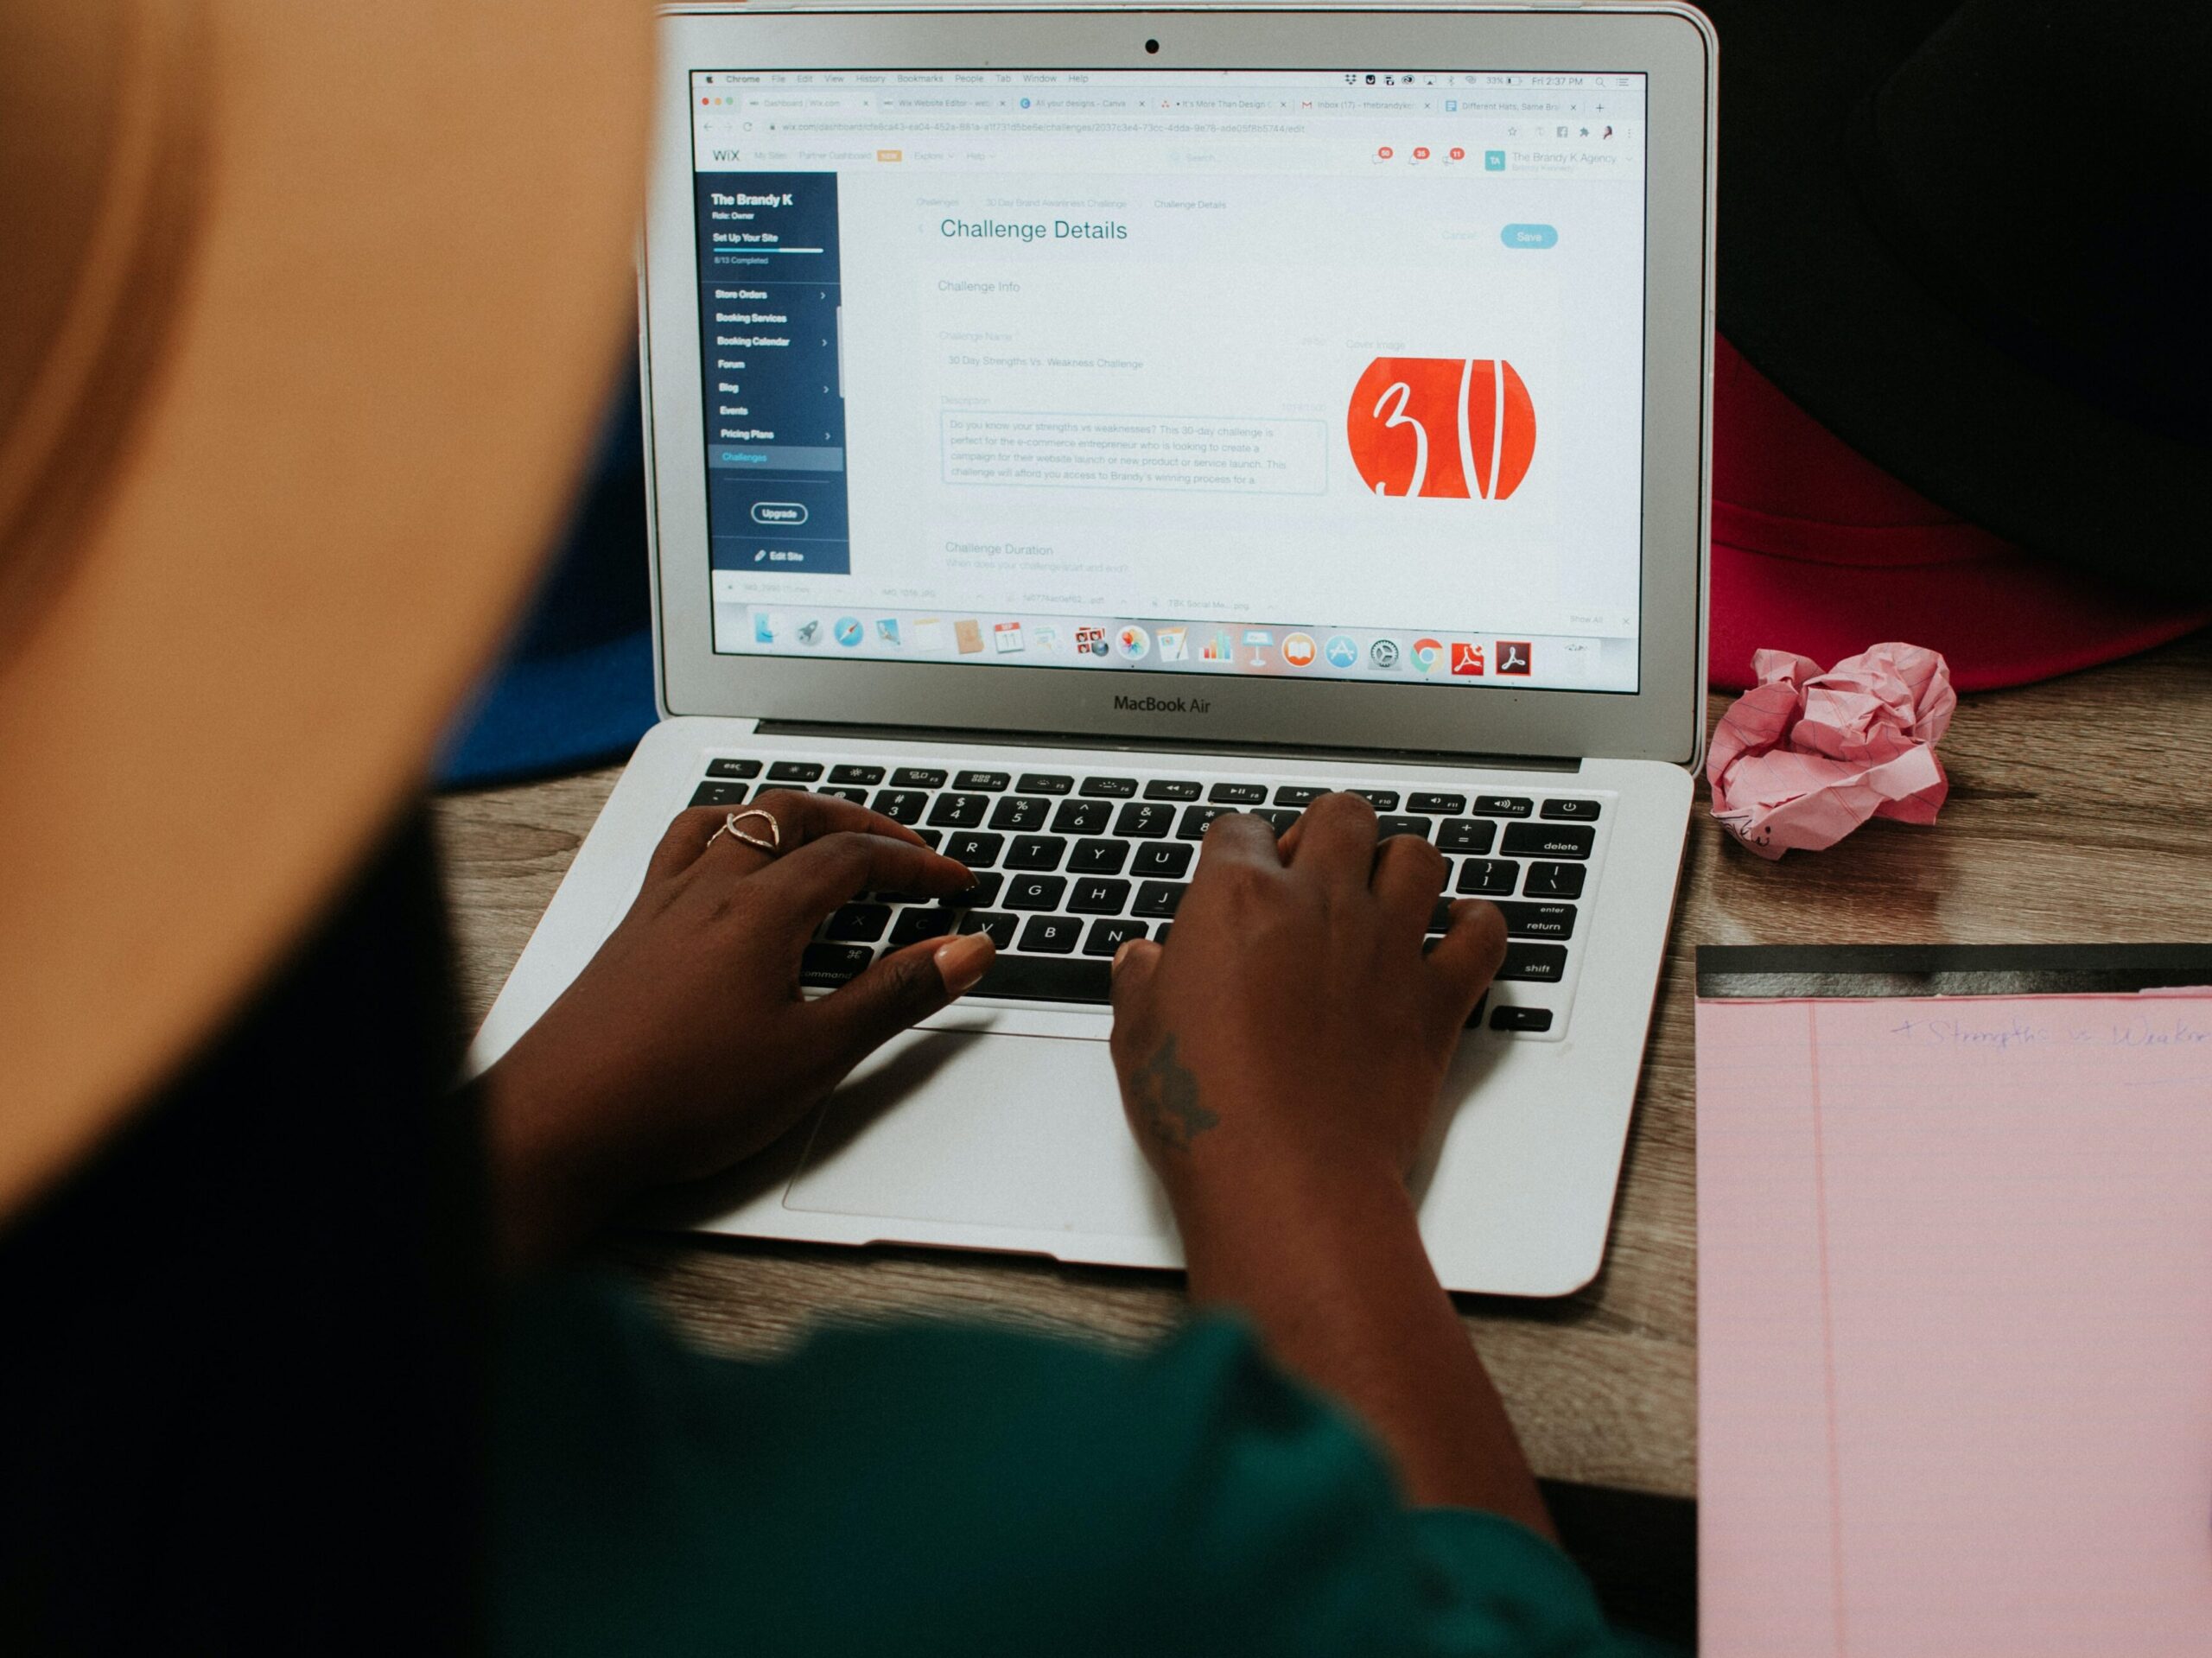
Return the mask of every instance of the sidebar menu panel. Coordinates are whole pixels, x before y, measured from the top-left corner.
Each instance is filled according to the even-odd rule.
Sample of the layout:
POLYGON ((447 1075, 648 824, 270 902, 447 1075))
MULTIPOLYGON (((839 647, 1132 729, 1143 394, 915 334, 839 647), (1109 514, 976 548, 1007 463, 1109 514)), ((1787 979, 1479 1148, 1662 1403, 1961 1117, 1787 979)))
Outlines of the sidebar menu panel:
POLYGON ((849 572, 845 422, 839 362, 840 275, 836 176, 826 173, 704 173, 696 175, 710 537, 714 569, 837 575, 849 572))

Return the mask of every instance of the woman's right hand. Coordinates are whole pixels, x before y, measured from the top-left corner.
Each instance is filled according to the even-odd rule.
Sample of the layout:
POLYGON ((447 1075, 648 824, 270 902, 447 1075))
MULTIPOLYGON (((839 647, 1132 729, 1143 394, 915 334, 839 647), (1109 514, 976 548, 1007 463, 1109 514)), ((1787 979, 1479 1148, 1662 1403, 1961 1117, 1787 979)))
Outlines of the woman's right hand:
POLYGON ((1503 959, 1506 933, 1497 909, 1478 899, 1455 905, 1449 931, 1424 954, 1423 937, 1447 872, 1445 858, 1426 840, 1402 835, 1377 842, 1376 812, 1362 797, 1338 793, 1317 800, 1280 841, 1262 818, 1239 813, 1215 820, 1167 943, 1132 943, 1116 962, 1114 1051, 1126 1108, 1139 1140, 1179 1209, 1198 1195, 1231 1192, 1262 1202, 1342 1180, 1402 1182, 1417 1156, 1465 1021, 1503 959))
POLYGON ((1425 929, 1441 892, 1446 861, 1432 844, 1408 835, 1377 842, 1376 816, 1365 800, 1339 793, 1319 799, 1279 842, 1262 819, 1240 814, 1215 820, 1167 943, 1134 943, 1116 959, 1113 1050, 1129 1120, 1174 1205, 1195 1304, 1232 1306, 1255 1323, 1278 1361, 1360 1415, 1389 1450, 1408 1502, 1495 1510, 1549 1535, 1549 1519, 1498 1397, 1427 1257, 1406 1177, 1419 1154, 1465 1021, 1503 958, 1506 929, 1497 908, 1477 899, 1454 905, 1448 931, 1424 953, 1425 929))

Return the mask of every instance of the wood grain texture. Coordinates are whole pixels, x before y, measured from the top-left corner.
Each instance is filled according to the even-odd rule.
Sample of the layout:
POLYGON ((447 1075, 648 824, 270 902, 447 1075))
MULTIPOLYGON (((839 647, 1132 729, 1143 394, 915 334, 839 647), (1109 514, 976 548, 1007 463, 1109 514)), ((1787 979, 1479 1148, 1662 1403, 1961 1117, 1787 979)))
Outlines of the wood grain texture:
MULTIPOLYGON (((2212 635, 2201 635, 2138 658, 2039 686, 1966 698, 1942 752, 1954 779, 1950 802, 1932 829, 1874 824, 1829 852, 1763 861, 1726 839, 1701 807, 1695 818, 1605 1272, 1584 1293, 1552 1304, 1460 1298, 1463 1318, 1494 1372, 1540 1475, 1675 1496, 1695 1492, 1694 1124, 1691 1032, 1694 948, 1702 943, 2108 942, 2212 938, 2212 635)), ((1179 1280, 1169 1275, 1063 1266, 1048 1261, 890 1248, 856 1251, 778 1243, 629 1235, 610 1242, 606 1258, 645 1284, 679 1324, 707 1344, 734 1352, 774 1351, 823 1318, 945 1316, 1005 1320, 1121 1343, 1143 1342, 1172 1326, 1183 1311, 1179 1280)), ((613 770, 523 787, 448 797, 435 804, 466 1011, 472 1026, 487 1008, 618 774, 613 770)))

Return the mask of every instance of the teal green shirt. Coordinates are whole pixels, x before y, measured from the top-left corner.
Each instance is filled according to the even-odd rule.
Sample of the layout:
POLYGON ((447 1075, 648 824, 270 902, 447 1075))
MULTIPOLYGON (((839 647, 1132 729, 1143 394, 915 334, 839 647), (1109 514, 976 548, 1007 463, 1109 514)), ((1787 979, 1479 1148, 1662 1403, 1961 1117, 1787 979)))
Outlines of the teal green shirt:
POLYGON ((498 1384, 494 1629, 499 1652, 541 1658, 612 1655, 1049 1655, 1052 1658, 1171 1655, 1611 1655, 1637 1650, 1608 1630, 1586 1580, 1558 1550, 1512 1521, 1479 1512, 1403 1508, 1376 1450, 1350 1420, 1274 1369, 1237 1323, 1208 1318, 1143 1356, 1123 1356, 1037 1337, 936 1324, 824 1333, 777 1363, 731 1362, 685 1347, 617 1290, 572 1282, 532 1291, 511 1309, 498 1384))

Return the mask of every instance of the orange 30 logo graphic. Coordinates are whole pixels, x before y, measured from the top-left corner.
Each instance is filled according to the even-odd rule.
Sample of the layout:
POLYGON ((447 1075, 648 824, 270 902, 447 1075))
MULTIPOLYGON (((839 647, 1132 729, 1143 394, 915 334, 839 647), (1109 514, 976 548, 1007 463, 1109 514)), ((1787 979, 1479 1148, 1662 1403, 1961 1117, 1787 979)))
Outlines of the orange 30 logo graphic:
POLYGON ((1353 461, 1364 483, 1376 495, 1502 499, 1510 496, 1524 478, 1534 457, 1535 416, 1527 386, 1509 362, 1482 359, 1378 358, 1370 362, 1354 389, 1348 413, 1348 436, 1353 461))

